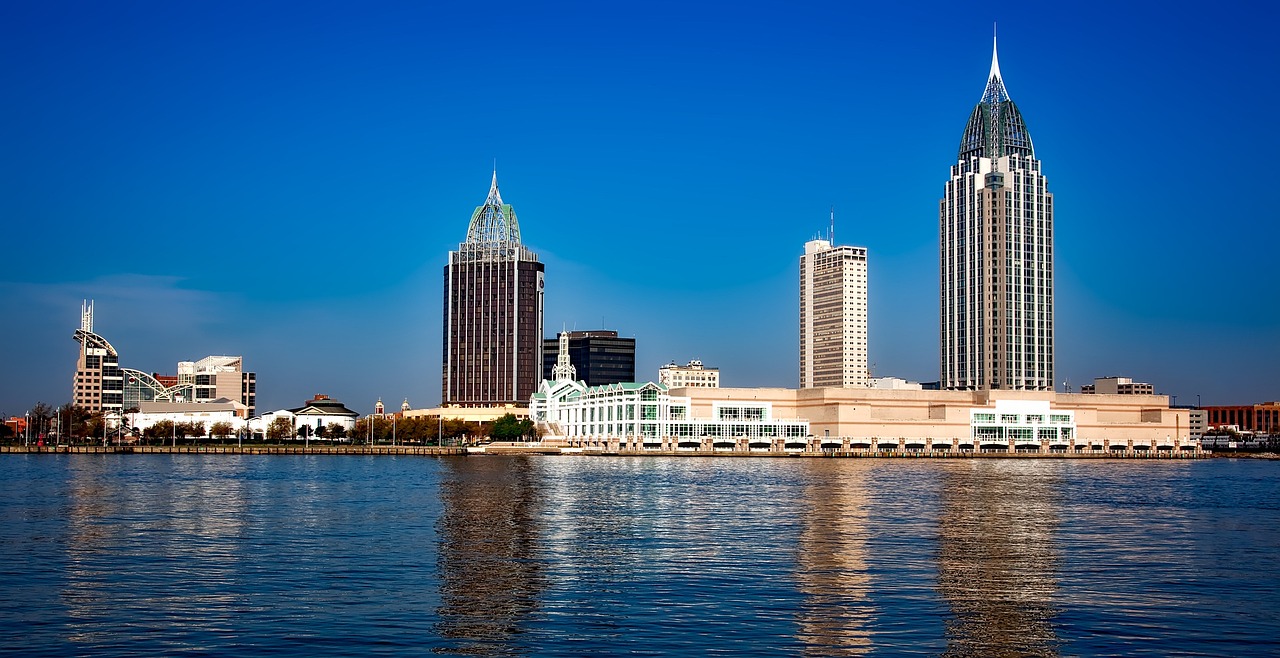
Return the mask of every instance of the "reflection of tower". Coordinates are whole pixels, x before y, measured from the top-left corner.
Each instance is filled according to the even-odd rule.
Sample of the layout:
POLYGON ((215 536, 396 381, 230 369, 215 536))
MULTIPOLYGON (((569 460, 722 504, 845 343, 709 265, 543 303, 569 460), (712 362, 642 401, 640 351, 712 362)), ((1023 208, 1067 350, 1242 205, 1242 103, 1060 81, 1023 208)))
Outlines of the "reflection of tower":
POLYGON ((868 592, 870 584, 866 555, 868 494, 865 485, 866 469, 862 465, 821 460, 806 463, 815 471, 804 479, 810 483, 801 499, 811 507, 800 517, 804 523, 799 539, 797 579, 800 590, 807 596, 797 617, 799 636, 806 646, 806 652, 815 655, 863 655, 871 650, 871 641, 868 624, 875 611, 870 602, 868 592))
POLYGON ((947 624, 947 656, 1056 656, 1058 640, 1051 620, 1056 612, 1050 603, 1057 587, 1056 573, 1058 558, 1053 542, 1058 522, 1059 490, 1062 484, 1055 465, 1036 460, 997 460, 947 464, 941 488, 942 512, 939 522, 938 590, 953 612, 947 624))
POLYGON ((533 520, 539 516, 536 476, 531 459, 502 457, 480 460, 446 460, 440 492, 443 510, 436 529, 439 539, 438 564, 441 586, 437 631, 446 644, 439 652, 486 655, 524 654, 529 649, 518 644, 526 618, 534 611, 540 592, 544 587, 542 569, 534 558, 538 530, 533 520))
POLYGON ((449 254, 449 263, 445 266, 442 398, 442 405, 479 407, 509 404, 520 406, 527 405, 541 378, 542 354, 544 266, 521 241, 520 229, 512 205, 502 203, 495 172, 486 201, 473 212, 465 242, 449 254))

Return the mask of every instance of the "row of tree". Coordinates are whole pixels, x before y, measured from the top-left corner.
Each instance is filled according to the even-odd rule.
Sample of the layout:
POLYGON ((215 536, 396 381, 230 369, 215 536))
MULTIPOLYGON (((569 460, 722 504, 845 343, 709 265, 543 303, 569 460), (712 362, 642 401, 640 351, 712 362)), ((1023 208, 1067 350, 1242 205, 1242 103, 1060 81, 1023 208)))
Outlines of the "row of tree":
MULTIPOLYGON (((333 440, 349 439, 358 442, 421 444, 425 445, 472 441, 484 438, 500 441, 533 440, 539 436, 534 423, 530 419, 519 420, 512 414, 507 414, 491 423, 487 424, 431 416, 407 418, 377 417, 359 419, 351 431, 338 424, 325 425, 316 433, 307 424, 296 428, 290 419, 281 417, 273 420, 266 429, 266 440, 271 441, 294 439, 321 438, 333 440)), ((107 429, 103 412, 92 412, 69 403, 56 408, 40 401, 26 414, 32 437, 49 437, 60 432, 59 440, 78 439, 92 440, 119 433, 120 429, 107 429)), ((236 436, 238 429, 230 422, 217 422, 207 426, 202 422, 177 422, 162 419, 141 432, 143 440, 156 441, 206 437, 223 440, 236 436)), ((0 439, 20 439, 8 425, 0 425, 0 439)))

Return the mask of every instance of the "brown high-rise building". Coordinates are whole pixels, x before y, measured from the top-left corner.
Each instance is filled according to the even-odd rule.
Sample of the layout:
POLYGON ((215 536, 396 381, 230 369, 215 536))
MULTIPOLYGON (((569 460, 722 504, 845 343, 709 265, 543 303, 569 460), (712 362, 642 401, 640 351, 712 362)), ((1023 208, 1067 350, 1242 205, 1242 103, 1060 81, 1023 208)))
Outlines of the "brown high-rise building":
POLYGON ((444 272, 444 308, 442 406, 477 407, 505 405, 527 405, 542 376, 542 350, 544 265, 521 243, 518 221, 511 205, 504 204, 499 193, 495 171, 487 200, 473 212, 466 239, 456 251, 451 251, 444 272))

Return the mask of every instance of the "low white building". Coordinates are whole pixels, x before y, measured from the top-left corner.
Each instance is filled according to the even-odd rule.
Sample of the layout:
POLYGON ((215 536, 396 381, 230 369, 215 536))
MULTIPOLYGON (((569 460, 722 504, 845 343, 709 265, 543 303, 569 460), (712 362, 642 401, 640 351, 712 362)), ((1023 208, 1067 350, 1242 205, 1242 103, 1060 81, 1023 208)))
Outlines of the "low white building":
POLYGON ((1035 400, 995 400, 995 409, 974 408, 970 410, 971 441, 981 450, 1007 451, 1011 442, 1016 449, 1039 451, 1044 444, 1052 450, 1066 450, 1076 436, 1074 411, 1053 409, 1049 401, 1035 400))
POLYGON ((301 407, 264 413, 262 416, 249 420, 251 432, 265 436, 268 429, 277 418, 288 418, 296 434, 302 427, 308 427, 307 433, 317 437, 325 427, 336 424, 342 427, 349 433, 353 428, 360 414, 346 407, 339 401, 332 399, 326 395, 317 395, 301 407))
POLYGON ((225 422, 230 423, 234 431, 240 431, 247 423, 248 407, 240 402, 223 398, 208 402, 188 402, 146 401, 137 403, 138 412, 126 415, 129 426, 137 433, 141 433, 158 422, 169 421, 176 423, 185 423, 196 422, 203 423, 206 435, 214 423, 225 422))
POLYGON ((868 388, 884 390, 922 390, 922 385, 918 382, 912 382, 901 378, 889 376, 889 377, 872 378, 868 380, 868 388))
POLYGON ((530 401, 530 416, 552 435, 572 440, 579 439, 601 440, 637 438, 647 447, 660 445, 665 438, 680 442, 715 442, 741 439, 745 441, 802 439, 809 434, 809 422, 802 419, 778 419, 773 416, 772 403, 765 401, 726 401, 713 403, 712 417, 694 417, 689 397, 672 396, 664 384, 629 382, 590 387, 579 381, 565 380, 544 380, 530 401))

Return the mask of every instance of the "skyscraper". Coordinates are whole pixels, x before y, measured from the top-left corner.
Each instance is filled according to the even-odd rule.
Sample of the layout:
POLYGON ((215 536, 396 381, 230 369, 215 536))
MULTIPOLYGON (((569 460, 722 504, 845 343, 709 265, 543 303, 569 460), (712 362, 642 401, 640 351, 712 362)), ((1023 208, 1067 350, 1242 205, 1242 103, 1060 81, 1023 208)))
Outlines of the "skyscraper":
POLYGON ((635 338, 618 337, 617 332, 612 330, 565 331, 558 339, 543 339, 543 362, 542 377, 555 382, 554 370, 557 365, 560 352, 566 336, 568 354, 576 371, 578 379, 588 386, 594 386, 635 381, 635 338))
POLYGON ((451 251, 444 272, 444 309, 442 405, 474 407, 505 405, 527 405, 542 376, 542 353, 544 265, 521 243, 519 226, 512 206, 502 202, 494 172, 487 200, 472 215, 467 236, 457 251, 451 251))
POLYGON ((1053 390, 1053 299, 1052 200, 1021 113, 1009 96, 1002 80, 993 39, 992 65, 984 93, 968 120, 940 209, 940 381, 943 389, 984 390, 988 389, 1053 390))
POLYGON ((866 387, 868 379, 868 292, 867 249, 862 247, 835 246, 831 240, 816 239, 806 243, 800 261, 800 388, 829 387, 866 387))
POLYGON ((124 397, 124 382, 117 351, 106 339, 93 332, 93 301, 84 301, 82 306, 81 328, 74 332, 74 339, 80 344, 80 348, 73 388, 73 403, 92 412, 110 412, 119 413, 123 411, 124 397))

